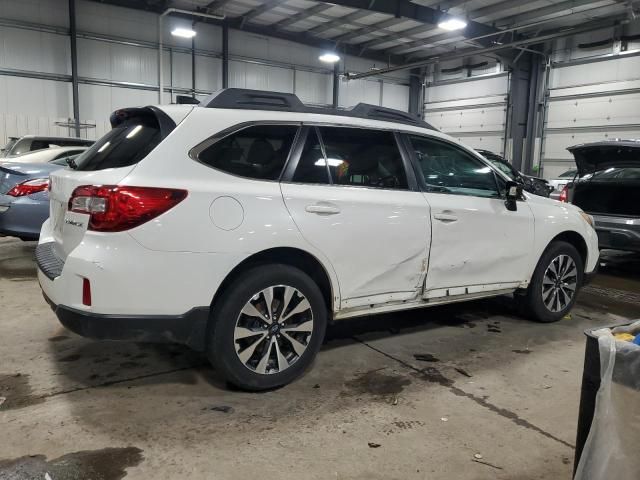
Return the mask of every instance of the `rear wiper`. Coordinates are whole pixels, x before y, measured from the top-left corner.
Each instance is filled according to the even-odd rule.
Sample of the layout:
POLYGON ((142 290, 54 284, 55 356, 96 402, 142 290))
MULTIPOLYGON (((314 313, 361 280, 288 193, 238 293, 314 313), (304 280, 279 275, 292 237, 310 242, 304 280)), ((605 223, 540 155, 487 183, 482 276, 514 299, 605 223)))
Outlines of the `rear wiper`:
POLYGON ((67 158, 66 161, 67 165, 71 168, 73 169, 77 169, 78 166, 73 158, 67 158))

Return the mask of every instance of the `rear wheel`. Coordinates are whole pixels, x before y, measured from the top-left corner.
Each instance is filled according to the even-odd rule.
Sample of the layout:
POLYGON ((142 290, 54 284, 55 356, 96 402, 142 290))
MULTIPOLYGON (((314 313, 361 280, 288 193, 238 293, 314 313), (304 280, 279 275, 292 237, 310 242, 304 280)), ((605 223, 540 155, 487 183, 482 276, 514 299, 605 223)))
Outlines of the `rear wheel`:
POLYGON ((566 242, 558 241, 552 243, 545 251, 541 257, 535 270, 528 288, 523 296, 517 298, 522 313, 527 316, 537 321, 546 323, 558 321, 569 312, 575 303, 578 291, 582 284, 584 267, 582 258, 574 246, 566 242))
POLYGON ((248 390, 261 390, 275 388, 291 382, 310 365, 322 344, 327 322, 327 311, 321 291, 312 279, 302 271, 286 265, 271 264, 258 267, 247 271, 234 281, 212 312, 212 324, 208 345, 208 357, 226 380, 238 387, 248 390))

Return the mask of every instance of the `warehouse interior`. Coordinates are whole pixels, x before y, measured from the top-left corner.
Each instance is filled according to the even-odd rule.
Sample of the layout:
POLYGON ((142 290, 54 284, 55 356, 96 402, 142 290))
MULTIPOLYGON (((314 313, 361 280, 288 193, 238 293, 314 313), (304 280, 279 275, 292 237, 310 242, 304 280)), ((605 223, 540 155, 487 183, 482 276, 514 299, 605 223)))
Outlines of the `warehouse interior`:
MULTIPOLYGON (((583 445, 577 441, 585 359, 585 330, 640 320, 640 247, 615 249, 601 243, 596 277, 582 289, 571 313, 551 325, 525 321, 507 297, 500 296, 463 303, 357 317, 331 324, 314 365, 291 385, 259 393, 242 391, 222 381, 203 355, 182 345, 102 341, 83 338, 63 328, 41 294, 35 257, 37 238, 5 233, 0 242, 0 479, 89 479, 204 478, 395 479, 573 479, 583 445)), ((361 103, 401 110, 472 149, 497 153, 521 175, 545 180, 552 198, 559 198, 567 181, 556 183, 563 173, 577 168, 570 146, 620 139, 640 141, 640 2, 629 0, 159 0, 0 0, 0 145, 25 136, 75 137, 96 142, 113 128, 112 112, 128 107, 198 103, 221 89, 236 88, 296 95, 304 105, 346 111, 361 103)), ((629 221, 640 239, 640 216, 629 221)), ((639 429, 638 407, 628 412, 639 429)))

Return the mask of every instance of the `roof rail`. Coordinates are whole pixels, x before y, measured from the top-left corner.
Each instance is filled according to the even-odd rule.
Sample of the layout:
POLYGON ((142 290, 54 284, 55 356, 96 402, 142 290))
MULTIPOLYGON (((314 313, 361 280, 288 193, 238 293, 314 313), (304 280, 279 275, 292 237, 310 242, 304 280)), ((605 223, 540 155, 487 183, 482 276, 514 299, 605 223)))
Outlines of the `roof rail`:
POLYGON ((406 124, 436 130, 434 127, 421 119, 403 111, 364 103, 359 103, 354 107, 347 109, 324 108, 304 105, 295 94, 236 88, 227 88, 215 92, 201 102, 200 105, 207 108, 262 110, 302 113, 313 113, 327 115, 334 115, 361 118, 406 124))

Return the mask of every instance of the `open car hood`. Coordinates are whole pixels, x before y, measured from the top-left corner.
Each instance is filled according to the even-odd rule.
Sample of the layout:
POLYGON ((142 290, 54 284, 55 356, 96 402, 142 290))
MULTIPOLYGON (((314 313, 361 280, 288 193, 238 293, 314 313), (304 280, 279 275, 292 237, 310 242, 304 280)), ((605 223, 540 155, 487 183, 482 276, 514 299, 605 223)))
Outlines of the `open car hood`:
POLYGON ((640 140, 617 140, 613 141, 603 141, 576 145, 567 148, 574 156, 579 176, 613 167, 621 168, 628 167, 636 167, 640 166, 640 140))

